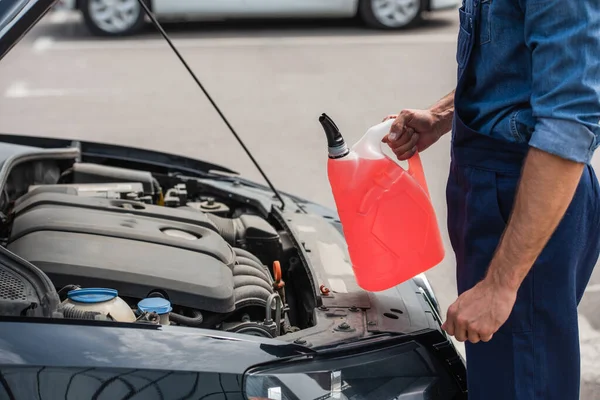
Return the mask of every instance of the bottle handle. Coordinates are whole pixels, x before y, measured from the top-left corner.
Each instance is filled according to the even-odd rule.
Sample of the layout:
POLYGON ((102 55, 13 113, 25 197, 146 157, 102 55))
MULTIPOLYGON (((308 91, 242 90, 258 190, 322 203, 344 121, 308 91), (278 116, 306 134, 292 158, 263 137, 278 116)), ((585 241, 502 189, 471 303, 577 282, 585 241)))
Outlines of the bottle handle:
MULTIPOLYGON (((417 150, 414 155, 408 159, 408 169, 403 168, 402 166, 398 164, 398 160, 386 154, 383 150, 383 146, 388 145, 382 142, 383 138, 389 133, 389 129, 387 129, 384 136, 382 137, 380 141, 381 153, 390 160, 410 174, 412 178, 416 180, 416 181, 426 194, 429 199, 430 197, 428 186, 425 177, 424 170, 420 156, 417 150)), ((387 124, 390 129, 394 120, 388 120, 387 124)))
POLYGON ((408 173, 414 178, 424 191, 428 198, 430 198, 428 187, 425 177, 424 170, 420 156, 417 150, 412 157, 408 159, 409 166, 408 173))

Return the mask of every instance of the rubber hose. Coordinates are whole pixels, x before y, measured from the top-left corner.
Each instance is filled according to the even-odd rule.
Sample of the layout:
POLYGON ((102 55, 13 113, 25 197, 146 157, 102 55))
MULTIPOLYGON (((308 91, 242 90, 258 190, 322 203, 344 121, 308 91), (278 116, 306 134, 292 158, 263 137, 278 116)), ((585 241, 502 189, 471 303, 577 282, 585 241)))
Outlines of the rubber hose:
POLYGON ((65 306, 61 310, 65 318, 73 319, 86 320, 95 320, 97 315, 101 315, 101 313, 92 311, 86 311, 78 309, 72 306, 65 306))
POLYGON ((238 265, 243 265, 255 268, 256 269, 263 273, 265 279, 272 285, 273 283, 273 278, 270 273, 264 265, 255 262, 250 259, 243 257, 237 257, 236 261, 238 265))
POLYGON ((68 291, 75 290, 82 288, 78 285, 75 285, 71 284, 65 286, 58 291, 58 294, 61 300, 62 300, 66 299, 68 291))
POLYGON ((231 245, 235 244, 237 237, 237 232, 235 224, 233 219, 228 218, 224 218, 211 213, 206 213, 206 215, 211 222, 213 222, 217 229, 219 234, 231 245))
POLYGON ((190 327, 201 327, 203 323, 204 319, 202 313, 197 310, 192 310, 193 317, 189 317, 179 314, 170 311, 170 320, 178 324, 178 325, 182 325, 190 327))
POLYGON ((256 256, 250 252, 246 250, 236 247, 234 247, 234 251, 237 256, 241 257, 245 257, 251 259, 257 263, 261 265, 263 265, 262 261, 256 256))

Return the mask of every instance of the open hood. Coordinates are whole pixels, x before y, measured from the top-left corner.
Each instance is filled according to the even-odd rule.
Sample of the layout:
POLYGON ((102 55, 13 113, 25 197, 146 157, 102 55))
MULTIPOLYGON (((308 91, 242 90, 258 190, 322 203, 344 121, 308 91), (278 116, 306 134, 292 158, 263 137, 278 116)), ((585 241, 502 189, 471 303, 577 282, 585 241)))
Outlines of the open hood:
POLYGON ((52 8, 56 0, 0 0, 0 61, 43 16, 46 12, 52 8))

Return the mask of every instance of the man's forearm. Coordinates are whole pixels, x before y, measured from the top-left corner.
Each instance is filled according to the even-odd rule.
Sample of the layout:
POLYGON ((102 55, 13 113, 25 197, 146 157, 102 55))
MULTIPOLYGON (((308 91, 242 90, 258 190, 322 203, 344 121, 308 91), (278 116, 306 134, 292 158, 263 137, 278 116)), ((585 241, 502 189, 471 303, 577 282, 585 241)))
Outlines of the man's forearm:
POLYGON ((584 165, 560 158, 532 147, 526 159, 518 188, 514 206, 507 226, 488 271, 486 278, 495 283, 513 290, 517 290, 557 227, 564 215, 573 197, 581 177, 584 165))
POLYGON ((442 135, 448 132, 452 129, 452 124, 454 112, 454 96, 455 92, 454 90, 444 97, 429 109, 440 121, 442 123, 443 129, 442 135))

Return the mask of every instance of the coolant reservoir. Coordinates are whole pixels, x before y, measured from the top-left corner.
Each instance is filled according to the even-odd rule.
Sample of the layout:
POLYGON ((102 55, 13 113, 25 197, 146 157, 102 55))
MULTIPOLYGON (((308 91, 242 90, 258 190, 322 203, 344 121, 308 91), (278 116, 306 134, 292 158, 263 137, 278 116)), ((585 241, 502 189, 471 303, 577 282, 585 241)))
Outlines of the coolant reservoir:
POLYGON ((98 312, 104 315, 109 315, 115 320, 121 322, 135 322, 136 318, 134 313, 127 303, 118 296, 118 290, 102 288, 84 288, 70 291, 67 293, 67 298, 62 305, 69 305, 74 308, 83 311, 87 311, 98 312))
POLYGON ((159 317, 159 323, 162 325, 170 325, 169 313, 172 311, 171 303, 166 299, 158 297, 152 297, 150 298, 145 298, 138 302, 138 310, 141 312, 149 312, 147 313, 155 312, 159 317))
POLYGON ((444 257, 444 249, 434 209, 431 203, 422 164, 418 153, 408 160, 408 169, 406 170, 382 151, 382 139, 389 133, 393 119, 370 128, 353 147, 349 149, 336 125, 325 113, 319 120, 327 136, 329 152, 328 167, 328 176, 347 244, 350 257, 358 286, 369 291, 382 291, 402 283, 440 263, 444 257))

